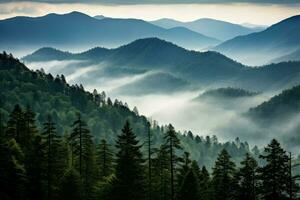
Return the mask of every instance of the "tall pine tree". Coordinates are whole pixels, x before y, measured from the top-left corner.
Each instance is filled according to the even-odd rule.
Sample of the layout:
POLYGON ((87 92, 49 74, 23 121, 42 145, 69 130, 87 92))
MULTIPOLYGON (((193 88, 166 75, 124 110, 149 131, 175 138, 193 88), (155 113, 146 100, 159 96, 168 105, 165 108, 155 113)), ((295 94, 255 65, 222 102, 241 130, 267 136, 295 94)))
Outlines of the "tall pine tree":
POLYGON ((231 161, 230 156, 227 151, 224 148, 219 155, 213 169, 212 176, 212 184, 213 194, 212 196, 213 200, 230 200, 234 198, 236 194, 235 193, 235 173, 236 173, 235 169, 235 165, 233 161, 231 161))
POLYGON ((116 155, 116 171, 115 178, 112 183, 112 190, 111 195, 113 200, 122 200, 126 199, 135 200, 145 200, 145 192, 146 184, 145 179, 144 160, 141 151, 141 146, 136 138, 136 136, 133 132, 128 121, 127 121, 123 127, 121 135, 118 136, 116 147, 118 149, 118 153, 116 155))

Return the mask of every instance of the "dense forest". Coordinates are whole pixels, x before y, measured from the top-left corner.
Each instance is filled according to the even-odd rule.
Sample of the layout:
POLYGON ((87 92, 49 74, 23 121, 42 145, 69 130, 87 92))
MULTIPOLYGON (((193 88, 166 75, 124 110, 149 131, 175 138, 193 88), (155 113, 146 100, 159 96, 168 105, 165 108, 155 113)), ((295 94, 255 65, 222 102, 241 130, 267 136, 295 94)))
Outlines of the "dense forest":
POLYGON ((246 142, 240 142, 238 138, 234 142, 220 143, 215 136, 205 138, 196 136, 192 132, 180 133, 170 124, 166 126, 160 126, 156 122, 139 115, 135 107, 132 112, 126 104, 118 100, 113 101, 103 93, 85 91, 82 85, 69 85, 65 80, 63 75, 55 77, 42 71, 32 71, 10 55, 3 53, 0 57, 0 108, 0 200, 55 199, 74 200, 78 199, 139 200, 146 199, 183 200, 187 199, 194 200, 216 200, 261 199, 270 200, 295 199, 299 198, 299 189, 297 183, 299 176, 293 174, 293 168, 298 166, 293 164, 291 156, 283 149, 278 141, 274 139, 261 153, 256 146, 252 151, 246 142))
MULTIPOLYGON (((56 124, 57 133, 62 136, 71 132, 70 123, 76 119, 76 114, 80 113, 85 120, 97 144, 102 139, 106 139, 109 145, 113 145, 117 136, 121 131, 123 125, 127 120, 131 123, 133 131, 136 133, 138 139, 144 141, 147 137, 148 122, 150 122, 153 139, 153 146, 158 149, 163 141, 163 135, 168 126, 160 125, 154 120, 149 119, 139 114, 137 109, 129 109, 127 104, 119 100, 113 100, 106 96, 104 92, 97 92, 96 90, 92 93, 85 91, 82 85, 69 85, 62 74, 54 77, 50 74, 46 74, 43 70, 33 71, 29 70, 26 66, 10 55, 0 53, 0 110, 3 116, 4 121, 8 120, 9 114, 17 103, 25 109, 28 105, 36 114, 36 123, 38 128, 41 129, 43 124, 47 119, 50 114, 52 119, 56 124)), ((232 142, 221 143, 216 136, 211 136, 201 137, 189 131, 177 134, 185 150, 191 153, 191 157, 200 164, 211 168, 220 151, 225 148, 231 154, 232 158, 235 162, 240 162, 246 152, 252 152, 257 154, 258 148, 250 149, 248 143, 240 141, 238 138, 232 142)), ((143 152, 147 151, 146 147, 142 147, 143 152)))
POLYGON ((0 196, 2 200, 51 199, 61 199, 65 200, 86 199, 138 200, 147 199, 206 200, 263 199, 268 200, 299 199, 299 188, 296 182, 299 177, 292 174, 292 157, 282 148, 277 140, 273 139, 258 158, 263 161, 263 165, 259 165, 255 158, 247 152, 239 167, 233 162, 229 153, 224 149, 220 151, 211 173, 205 166, 201 166, 194 160, 190 159, 190 153, 184 150, 173 126, 169 125, 164 134, 163 140, 159 148, 153 148, 150 127, 146 133, 147 137, 145 141, 138 140, 127 120, 121 132, 117 137, 114 148, 103 138, 99 143, 95 143, 84 118, 78 113, 76 119, 71 125, 71 132, 63 136, 59 135, 50 114, 43 124, 43 129, 39 131, 36 125, 36 115, 29 106, 24 110, 17 104, 10 114, 7 122, 4 126, 1 116, 0 126, 0 196), (146 147, 148 152, 142 153, 142 146, 146 147))

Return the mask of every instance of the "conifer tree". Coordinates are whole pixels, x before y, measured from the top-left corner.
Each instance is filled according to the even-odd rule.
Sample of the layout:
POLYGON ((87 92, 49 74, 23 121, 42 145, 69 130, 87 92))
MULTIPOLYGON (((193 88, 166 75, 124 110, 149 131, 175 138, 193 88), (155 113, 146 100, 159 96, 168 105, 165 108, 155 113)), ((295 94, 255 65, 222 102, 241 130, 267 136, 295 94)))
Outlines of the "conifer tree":
POLYGON ((230 200, 234 198, 235 194, 234 187, 235 189, 235 175, 236 171, 235 170, 235 166, 234 162, 230 160, 230 156, 227 151, 223 149, 220 154, 219 154, 212 173, 212 184, 213 194, 212 198, 215 200, 230 200))
POLYGON ((289 159, 286 151, 282 148, 280 144, 277 140, 273 139, 264 150, 264 154, 259 157, 264 159, 266 163, 259 171, 261 175, 260 176, 261 182, 262 180, 262 185, 261 190, 263 199, 268 200, 279 200, 287 198, 288 191, 288 187, 290 182, 289 177, 289 159))
POLYGON ((97 162, 99 169, 99 175, 101 180, 111 175, 113 171, 113 154, 109 144, 107 143, 105 139, 102 139, 99 144, 97 150, 97 162))
POLYGON ((112 184, 112 191, 111 195, 113 200, 121 200, 128 199, 141 200, 145 198, 145 188, 146 188, 144 172, 145 172, 143 162, 144 164, 144 159, 142 158, 141 147, 138 140, 132 130, 128 121, 127 121, 124 126, 121 133, 118 137, 116 148, 118 149, 118 153, 116 155, 116 171, 115 178, 112 184))
POLYGON ((47 117, 47 121, 43 124, 44 126, 42 134, 42 137, 44 141, 44 144, 43 144, 45 152, 45 160, 47 169, 46 170, 47 191, 47 199, 50 200, 54 198, 53 195, 53 191, 55 179, 55 170, 57 170, 57 157, 59 152, 60 138, 57 133, 56 130, 55 124, 52 120, 51 116, 49 114, 47 117))
POLYGON ((22 144, 22 140, 25 128, 24 113, 22 110, 22 109, 17 103, 14 108, 12 112, 10 113, 8 122, 7 123, 6 134, 9 138, 13 138, 15 139, 17 143, 22 144))
POLYGON ((169 154, 170 162, 169 160, 170 170, 170 176, 171 196, 171 200, 174 200, 175 198, 175 176, 174 178, 176 165, 178 162, 178 158, 176 154, 176 150, 178 150, 182 148, 180 145, 180 140, 178 139, 176 131, 175 131, 173 126, 170 124, 169 123, 168 130, 165 135, 164 138, 166 141, 166 143, 164 145, 166 149, 169 154))
POLYGON ((239 199, 248 200, 256 200, 258 197, 258 175, 257 173, 258 165, 255 159, 248 153, 247 152, 245 158, 241 163, 241 168, 239 169, 238 176, 239 185, 238 190, 238 197, 239 199))
POLYGON ((199 185, 198 178, 194 171, 190 169, 185 176, 180 187, 179 194, 178 193, 179 200, 199 200, 199 195, 200 197, 199 190, 199 185))
POLYGON ((192 162, 190 158, 190 154, 188 152, 184 152, 183 157, 181 161, 182 162, 181 166, 178 170, 178 176, 177 180, 179 188, 180 188, 183 183, 184 179, 187 174, 191 169, 191 164, 192 162))
MULTIPOLYGON (((75 121, 74 122, 72 126, 73 128, 72 132, 70 136, 70 140, 72 149, 72 159, 78 158, 77 163, 79 164, 73 167, 77 167, 78 170, 82 181, 84 194, 84 198, 89 198, 87 197, 91 194, 90 193, 91 186, 95 180, 95 161, 94 146, 93 142, 92 137, 85 121, 82 120, 80 114, 77 115, 77 120, 75 121)), ((75 164, 75 161, 71 163, 75 164)))
POLYGON ((68 169, 62 178, 61 185, 60 184, 59 199, 62 200, 83 200, 82 191, 82 184, 81 179, 79 174, 75 169, 71 168, 72 169, 68 169))

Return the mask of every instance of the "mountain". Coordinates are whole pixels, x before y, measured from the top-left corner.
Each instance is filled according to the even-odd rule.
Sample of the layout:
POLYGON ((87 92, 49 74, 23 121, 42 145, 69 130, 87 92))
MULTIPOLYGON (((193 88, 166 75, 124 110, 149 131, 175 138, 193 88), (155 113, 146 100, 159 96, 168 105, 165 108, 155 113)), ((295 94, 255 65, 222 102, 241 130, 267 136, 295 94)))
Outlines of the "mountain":
POLYGON ((45 47, 38 50, 33 54, 27 56, 26 60, 29 62, 47 61, 54 60, 65 60, 71 57, 72 55, 71 53, 67 52, 60 51, 56 49, 48 47, 45 47))
POLYGON ((278 63, 278 62, 291 61, 300 61, 300 49, 297 50, 289 54, 273 59, 271 62, 278 63))
MULTIPOLYGON (((65 80, 63 74, 54 78, 51 74, 47 74, 41 71, 31 71, 23 64, 11 56, 4 54, 0 54, 0 104, 1 120, 7 121, 9 114, 13 109, 14 105, 18 104, 23 108, 29 105, 36 114, 38 128, 40 130, 49 113, 56 124, 57 131, 60 134, 70 133, 72 121, 76 120, 76 113, 80 112, 83 120, 85 120, 97 143, 101 139, 106 139, 110 145, 114 145, 117 137, 120 133, 125 121, 129 120, 133 129, 141 143, 146 140, 148 121, 146 117, 138 115, 130 110, 123 101, 117 100, 113 103, 110 102, 109 98, 102 96, 98 93, 91 93, 85 90, 82 85, 69 85, 65 80)), ((246 152, 250 151, 247 143, 238 143, 230 142, 222 143, 218 142, 215 136, 213 141, 209 135, 206 139, 197 135, 195 138, 191 132, 188 137, 179 133, 179 138, 183 148, 191 153, 191 158, 196 160, 200 164, 211 168, 218 154, 223 148, 227 149, 235 161, 240 162, 246 152), (207 145, 209 141, 209 148, 207 145)), ((151 125, 151 132, 153 135, 152 146, 158 148, 163 141, 165 126, 160 126, 155 123, 151 125)), ((146 151, 146 145, 143 145, 143 150, 146 151)))
MULTIPOLYGON (((90 50, 88 55, 94 55, 94 58, 87 56, 83 60, 89 60, 99 65, 100 72, 105 66, 107 70, 106 77, 110 71, 123 73, 124 69, 145 70, 146 72, 157 71, 162 71, 171 74, 196 86, 210 86, 215 88, 220 87, 241 87, 248 90, 260 91, 271 90, 279 90, 300 84, 300 62, 287 62, 268 65, 260 67, 247 67, 219 53, 210 51, 204 52, 190 51, 168 42, 155 38, 148 38, 146 39, 141 39, 115 49, 102 49, 104 53, 98 53, 94 51, 99 48, 90 50)), ((85 74, 86 80, 97 79, 98 74, 96 69, 89 74, 85 74)), ((73 54, 69 59, 79 59, 87 52, 79 54, 73 54)), ((23 58, 26 62, 31 59, 30 56, 23 58)), ((38 52, 31 54, 38 58, 38 52)))
POLYGON ((177 92, 189 89, 189 83, 168 73, 163 72, 160 72, 156 73, 152 73, 143 77, 143 78, 136 80, 135 81, 128 84, 126 84, 118 88, 117 91, 112 91, 119 94, 128 95, 138 95, 153 94, 157 94, 161 93, 164 94, 177 92))
POLYGON ((286 121, 290 119, 290 117, 295 116, 293 115, 298 115, 300 111, 300 87, 299 85, 289 89, 285 90, 280 93, 281 94, 276 95, 269 100, 261 104, 256 107, 249 110, 248 115, 254 118, 256 118, 256 120, 262 120, 265 122, 273 122, 280 119, 281 120, 285 119, 284 120, 286 121))
POLYGON ((294 51, 300 48, 300 25, 300 15, 291 17, 271 26, 265 30, 257 33, 253 33, 248 35, 243 36, 239 36, 230 40, 226 41, 213 49, 220 52, 228 56, 238 60, 244 63, 255 65, 259 65, 267 63, 271 60, 280 56, 285 55, 294 51))
POLYGON ((100 20, 101 20, 105 18, 107 18, 103 15, 97 15, 93 17, 100 20))
POLYGON ((184 27, 199 33, 212 37, 216 38, 222 41, 223 41, 234 38, 234 37, 242 35, 246 35, 255 32, 261 31, 264 29, 262 28, 251 28, 240 25, 227 22, 208 18, 204 18, 189 22, 183 22, 174 20, 172 19, 165 18, 150 22, 158 26, 165 28, 184 27))
POLYGON ((281 138, 290 148, 295 147, 299 149, 299 144, 298 142, 300 138, 299 135, 300 128, 299 124, 300 104, 300 85, 291 88, 283 91, 280 94, 276 95, 269 100, 255 107, 250 109, 246 114, 253 122, 263 128, 264 134, 270 134, 274 137, 281 138))
POLYGON ((199 49, 206 48, 215 45, 220 42, 216 39, 205 36, 187 29, 165 29, 154 25, 145 21, 136 19, 124 19, 104 18, 100 20, 78 12, 74 12, 66 14, 49 14, 45 16, 32 18, 33 17, 16 17, 3 20, 0 20, 0 43, 3 50, 14 48, 21 48, 25 49, 31 47, 39 48, 45 46, 52 46, 57 48, 72 49, 90 48, 94 46, 98 46, 115 47, 135 40, 140 38, 153 37, 157 37, 168 40, 188 48, 199 49))
POLYGON ((202 94, 197 97, 197 99, 210 98, 214 98, 229 99, 233 99, 245 97, 250 97, 260 94, 257 92, 253 92, 238 88, 226 87, 228 88, 220 88, 208 90, 206 91, 202 94))

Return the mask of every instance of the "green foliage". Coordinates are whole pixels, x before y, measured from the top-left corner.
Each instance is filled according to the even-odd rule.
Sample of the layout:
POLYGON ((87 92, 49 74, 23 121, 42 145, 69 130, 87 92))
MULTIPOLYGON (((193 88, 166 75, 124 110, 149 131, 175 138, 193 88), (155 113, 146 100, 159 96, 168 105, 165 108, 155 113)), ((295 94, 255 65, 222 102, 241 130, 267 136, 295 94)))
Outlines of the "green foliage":
POLYGON ((131 199, 140 200, 145 198, 145 190, 146 186, 144 166, 143 165, 144 161, 143 156, 141 152, 141 146, 135 135, 132 130, 128 121, 127 121, 122 131, 121 135, 118 136, 116 147, 118 151, 116 155, 116 167, 115 178, 112 183, 112 190, 111 195, 112 199, 116 200, 127 199, 131 199))
POLYGON ((82 184, 81 179, 79 174, 75 169, 71 168, 72 169, 68 169, 62 178, 60 188, 59 195, 59 199, 62 200, 83 200, 82 195, 82 184))
POLYGON ((234 187, 235 189, 235 174, 236 172, 235 163, 230 160, 230 156, 226 150, 222 150, 217 160, 214 169, 213 167, 212 178, 213 198, 215 200, 229 200, 234 198, 235 194, 234 187))
POLYGON ((269 145, 264 149, 264 154, 259 156, 266 161, 266 165, 261 168, 260 170, 262 182, 263 199, 268 200, 287 199, 288 189, 290 182, 290 178, 289 171, 290 173, 289 164, 289 159, 286 153, 282 148, 277 140, 273 139, 269 145))

